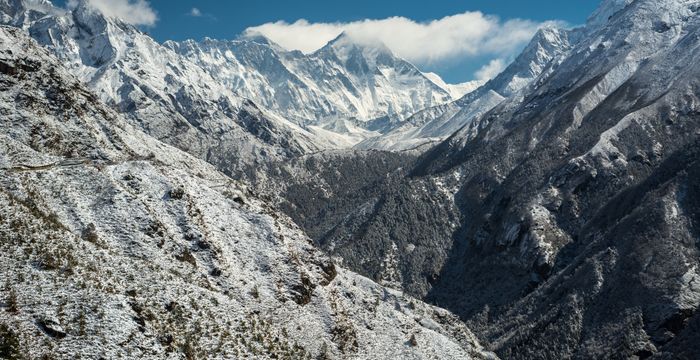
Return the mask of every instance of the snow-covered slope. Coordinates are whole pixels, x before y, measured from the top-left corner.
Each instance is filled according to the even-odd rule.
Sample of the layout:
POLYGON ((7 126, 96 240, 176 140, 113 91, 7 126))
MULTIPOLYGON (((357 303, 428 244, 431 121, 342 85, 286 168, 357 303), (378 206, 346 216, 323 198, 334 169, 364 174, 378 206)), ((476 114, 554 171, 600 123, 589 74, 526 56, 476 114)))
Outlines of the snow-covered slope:
POLYGON ((457 84, 448 84, 436 73, 429 72, 422 74, 425 76, 437 85, 446 90, 451 94, 454 99, 458 99, 472 92, 477 89, 485 83, 483 80, 473 80, 468 82, 457 84))
POLYGON ((37 358, 244 358, 482 358, 490 355, 482 353, 472 334, 453 315, 382 287, 365 278, 334 266, 287 217, 280 215, 247 192, 246 188, 202 161, 146 135, 100 101, 52 55, 16 28, 0 26, 0 184, 0 282, 3 286, 0 331, 2 356, 37 358))
POLYGON ((498 76, 449 105, 430 108, 420 111, 387 133, 364 141, 356 146, 362 149, 378 149, 399 150, 410 149, 422 145, 443 140, 478 117, 495 107, 504 99, 517 96, 518 91, 529 85, 550 68, 555 66, 556 60, 565 55, 580 36, 581 30, 566 30, 551 26, 540 29, 522 53, 498 76))
POLYGON ((504 97, 494 91, 488 91, 471 101, 465 102, 464 106, 460 106, 456 102, 430 108, 423 110, 412 116, 399 126, 387 133, 364 141, 355 146, 359 149, 378 149, 396 151, 415 149, 442 141, 446 137, 459 130, 472 119, 482 115, 503 101, 504 97))
POLYGON ((132 123, 155 137, 213 163, 231 172, 261 160, 282 158, 320 150, 332 145, 278 115, 260 108, 254 103, 235 94, 200 67, 160 44, 134 27, 117 19, 105 17, 83 0, 72 12, 53 7, 49 1, 38 2, 25 0, 4 0, 0 5, 3 23, 25 28, 32 37, 52 51, 104 101, 126 115, 132 123))
POLYGON ((165 45, 207 70, 215 79, 241 96, 252 99, 264 107, 270 109, 295 122, 317 132, 329 131, 348 136, 351 143, 378 134, 372 121, 377 119, 397 123, 413 113, 432 106, 449 102, 476 88, 475 84, 448 85, 435 74, 423 74, 415 66, 395 56, 385 45, 360 43, 346 34, 341 35, 313 54, 306 55, 298 51, 287 51, 262 36, 226 41, 207 39, 203 41, 166 42, 165 45), (338 126, 339 122, 346 125, 338 126))
POLYGON ((587 24, 587 29, 596 29, 607 25, 612 16, 619 12, 620 10, 624 9, 627 5, 631 4, 634 0, 606 0, 601 2, 601 4, 588 19, 587 24))

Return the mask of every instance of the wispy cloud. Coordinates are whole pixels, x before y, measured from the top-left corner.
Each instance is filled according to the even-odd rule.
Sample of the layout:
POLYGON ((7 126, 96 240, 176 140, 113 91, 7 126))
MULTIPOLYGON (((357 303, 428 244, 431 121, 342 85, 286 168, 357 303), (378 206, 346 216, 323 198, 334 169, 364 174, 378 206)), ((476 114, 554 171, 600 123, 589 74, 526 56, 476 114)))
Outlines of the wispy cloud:
POLYGON ((474 73, 475 78, 481 81, 485 81, 489 80, 493 78, 504 70, 508 64, 504 59, 499 58, 492 60, 487 64, 486 64, 474 73))
POLYGON ((187 14, 189 16, 197 18, 204 18, 208 19, 212 21, 217 21, 217 18, 213 15, 209 13, 204 12, 198 8, 197 7, 193 7, 187 14))
MULTIPOLYGON (((89 4, 97 9, 107 16, 119 18, 126 22, 136 25, 154 26, 158 19, 157 12, 153 9, 148 1, 144 0, 88 0, 89 4)), ((69 8, 75 8, 78 4, 78 0, 69 0, 67 4, 69 8)))
MULTIPOLYGON (((465 12, 429 22, 417 22, 404 17, 393 17, 375 20, 370 19, 344 23, 312 23, 302 19, 292 23, 281 21, 264 24, 246 29, 244 35, 264 35, 287 49, 296 49, 307 53, 315 51, 344 31, 350 36, 358 41, 376 42, 380 41, 387 45, 397 55, 419 64, 432 64, 464 57, 491 56, 498 58, 507 58, 511 56, 530 40, 536 31, 543 23, 522 19, 502 20, 497 17, 485 15, 480 12, 465 12)), ((484 71, 481 75, 485 76, 488 72, 484 71)))

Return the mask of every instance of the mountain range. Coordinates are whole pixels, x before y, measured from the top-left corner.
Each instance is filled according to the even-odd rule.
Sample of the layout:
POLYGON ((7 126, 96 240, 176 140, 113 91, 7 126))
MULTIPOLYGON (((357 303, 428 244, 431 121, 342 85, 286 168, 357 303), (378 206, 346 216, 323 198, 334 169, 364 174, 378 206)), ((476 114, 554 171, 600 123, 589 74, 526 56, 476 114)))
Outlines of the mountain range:
POLYGON ((207 70, 218 81, 241 96, 255 101, 320 136, 339 140, 334 144, 340 148, 350 147, 361 139, 378 135, 415 112, 431 106, 449 102, 478 86, 477 82, 460 87, 447 85, 435 74, 423 74, 415 66, 397 57, 383 44, 363 45, 344 33, 316 52, 306 55, 298 51, 287 51, 262 36, 231 41, 218 41, 206 38, 203 42, 187 41, 181 43, 167 42, 164 45, 207 70))
POLYGON ((487 359, 612 358, 694 359, 700 351, 700 141, 700 3, 694 0, 604 0, 583 27, 544 26, 506 69, 489 81, 450 85, 393 54, 385 44, 360 41, 344 33, 313 53, 288 51, 263 36, 158 43, 136 27, 102 14, 84 0, 68 11, 45 0, 0 0, 0 183, 1 285, 0 358, 483 358, 487 359))

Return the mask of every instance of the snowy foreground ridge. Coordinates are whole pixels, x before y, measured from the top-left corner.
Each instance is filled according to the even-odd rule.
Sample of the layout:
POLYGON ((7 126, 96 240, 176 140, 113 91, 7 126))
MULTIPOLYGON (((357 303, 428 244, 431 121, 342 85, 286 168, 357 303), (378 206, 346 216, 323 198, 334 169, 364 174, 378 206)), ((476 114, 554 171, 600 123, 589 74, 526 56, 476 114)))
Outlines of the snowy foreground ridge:
POLYGON ((56 59, 17 28, 0 27, 0 113, 2 117, 0 191, 0 283, 3 287, 0 333, 3 351, 36 359, 46 355, 55 358, 224 358, 247 357, 308 358, 321 356, 351 358, 487 358, 469 330, 447 311, 435 308, 333 265, 286 216, 280 215, 249 194, 244 187, 207 164, 137 131, 82 86, 56 59))

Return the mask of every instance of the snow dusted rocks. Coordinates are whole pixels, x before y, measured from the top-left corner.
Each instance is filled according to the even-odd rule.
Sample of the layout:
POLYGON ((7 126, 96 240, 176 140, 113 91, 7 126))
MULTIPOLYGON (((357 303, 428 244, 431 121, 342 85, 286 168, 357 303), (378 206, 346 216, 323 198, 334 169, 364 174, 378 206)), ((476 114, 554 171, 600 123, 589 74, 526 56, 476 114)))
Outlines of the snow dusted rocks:
POLYGON ((0 112, 2 116, 0 142, 0 248, 0 283, 3 288, 0 334, 10 356, 18 353, 34 359, 47 355, 56 358, 270 358, 488 358, 468 329, 454 316, 333 265, 289 219, 247 193, 244 186, 215 170, 212 166, 147 135, 105 105, 51 55, 17 28, 0 27, 0 112))
POLYGON ((296 51, 286 51, 262 36, 232 41, 211 40, 158 43, 134 27, 117 19, 108 18, 93 9, 87 1, 80 1, 75 9, 68 11, 55 7, 48 1, 3 0, 0 23, 24 28, 40 43, 53 51, 106 103, 117 108, 138 127, 168 143, 214 163, 224 161, 219 158, 237 158, 239 163, 220 165, 237 171, 256 161, 276 160, 330 148, 349 148, 363 140, 386 132, 411 115, 423 109, 453 101, 475 88, 477 84, 448 85, 435 74, 424 74, 411 64, 395 56, 383 44, 362 44, 343 34, 315 53, 306 55, 296 51), (264 126, 264 133, 245 126, 246 118, 251 115, 264 126))

